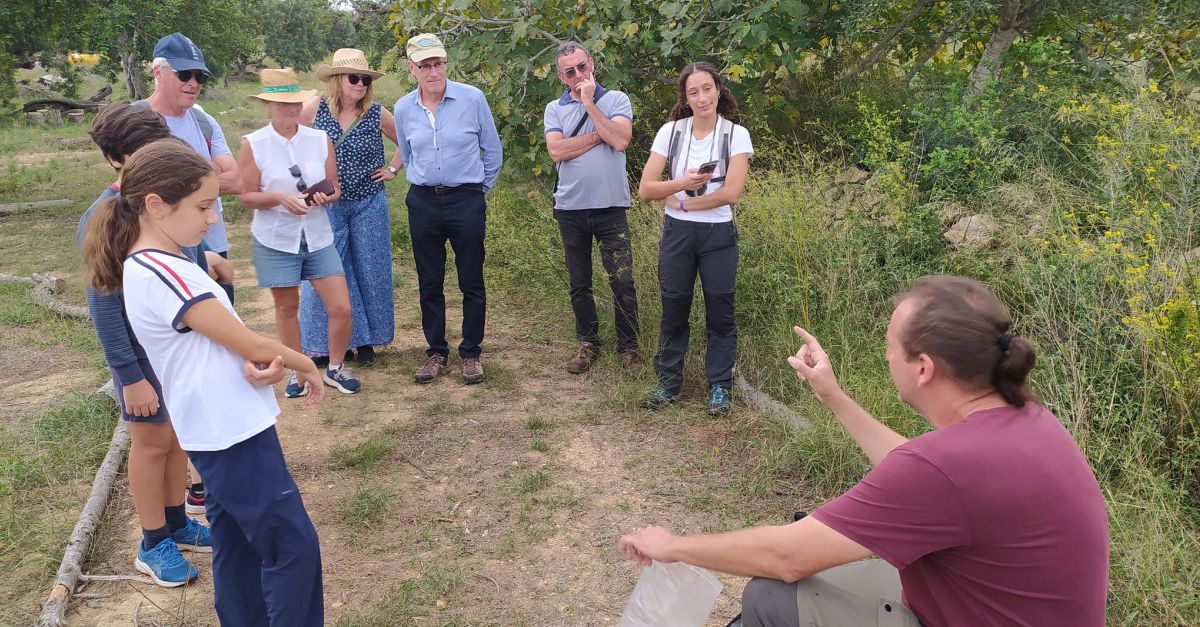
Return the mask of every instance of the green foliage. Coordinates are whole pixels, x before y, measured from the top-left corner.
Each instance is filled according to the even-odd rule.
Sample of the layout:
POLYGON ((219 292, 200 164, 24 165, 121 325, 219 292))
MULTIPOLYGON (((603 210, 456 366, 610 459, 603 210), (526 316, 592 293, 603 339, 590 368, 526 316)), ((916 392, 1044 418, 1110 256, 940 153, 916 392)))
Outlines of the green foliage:
POLYGON ((349 14, 331 9, 328 0, 258 0, 254 13, 263 38, 263 52, 281 67, 292 67, 299 71, 307 71, 334 49, 349 46, 353 34, 349 14))

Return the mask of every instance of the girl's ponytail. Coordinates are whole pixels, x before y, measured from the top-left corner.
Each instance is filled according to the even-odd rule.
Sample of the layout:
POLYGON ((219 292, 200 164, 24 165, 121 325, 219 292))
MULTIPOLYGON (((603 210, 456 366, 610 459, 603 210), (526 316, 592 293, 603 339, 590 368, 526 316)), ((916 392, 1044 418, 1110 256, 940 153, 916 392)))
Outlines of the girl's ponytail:
POLYGON ((121 287, 124 260, 139 235, 139 216, 125 196, 120 193, 99 206, 96 214, 89 221, 84 241, 83 251, 87 283, 94 289, 101 292, 110 293, 121 287))

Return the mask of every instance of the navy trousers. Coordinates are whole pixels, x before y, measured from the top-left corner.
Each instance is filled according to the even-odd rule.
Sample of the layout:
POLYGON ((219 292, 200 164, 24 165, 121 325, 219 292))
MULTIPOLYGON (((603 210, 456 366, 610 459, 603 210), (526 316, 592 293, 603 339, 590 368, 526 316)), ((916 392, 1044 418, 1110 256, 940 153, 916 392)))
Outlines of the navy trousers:
POLYGON ((260 626, 319 627, 324 623, 320 550, 317 534, 305 509, 297 486, 287 469, 276 431, 274 426, 222 451, 188 451, 188 455, 204 479, 206 491, 205 507, 213 541, 212 556, 215 606, 222 627, 256 627, 260 626))
POLYGON ((697 274, 700 278, 705 303, 707 348, 705 358, 706 376, 710 386, 721 385, 729 389, 732 385, 737 337, 734 307, 736 272, 739 258, 737 229, 732 222, 708 223, 678 220, 666 215, 660 244, 659 275, 663 315, 660 327, 660 344, 654 363, 662 389, 678 394, 683 383, 683 365, 690 338, 690 314, 697 274))
POLYGON ((481 187, 437 188, 411 185, 406 198, 413 252, 418 278, 422 325, 428 346, 427 355, 440 354, 448 357, 449 349, 446 337, 445 304, 444 288, 447 239, 454 251, 459 286, 463 299, 462 339, 457 351, 462 358, 480 357, 486 317, 486 299, 483 270, 486 217, 485 195, 481 187))

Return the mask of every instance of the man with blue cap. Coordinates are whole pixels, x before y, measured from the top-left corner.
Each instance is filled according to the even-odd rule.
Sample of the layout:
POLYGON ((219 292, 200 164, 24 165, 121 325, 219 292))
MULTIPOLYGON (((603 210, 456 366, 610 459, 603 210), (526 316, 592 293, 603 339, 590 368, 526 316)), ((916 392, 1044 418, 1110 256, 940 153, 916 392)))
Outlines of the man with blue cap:
MULTIPOLYGON (((143 103, 164 118, 172 134, 189 144, 203 156, 211 160, 218 171, 221 195, 238 195, 241 190, 241 175, 222 131, 215 119, 196 104, 201 89, 211 75, 202 52, 189 38, 177 32, 161 38, 155 46, 151 68, 155 84, 154 91, 143 103)), ((228 256, 229 245, 223 217, 210 230, 204 241, 208 248, 224 257, 228 256)), ((215 206, 220 216, 222 209, 219 197, 215 206)))

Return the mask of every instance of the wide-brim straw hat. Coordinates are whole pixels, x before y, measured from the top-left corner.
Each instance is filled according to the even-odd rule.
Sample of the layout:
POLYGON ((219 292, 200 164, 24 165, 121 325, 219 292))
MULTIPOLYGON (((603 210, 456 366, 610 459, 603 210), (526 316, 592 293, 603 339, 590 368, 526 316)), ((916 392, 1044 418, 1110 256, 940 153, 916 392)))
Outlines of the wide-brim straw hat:
POLYGON ((297 75, 291 67, 279 69, 265 68, 260 73, 261 93, 252 95, 248 97, 268 102, 293 103, 301 103, 317 95, 317 90, 304 90, 300 87, 297 75))
POLYGON ((333 76, 345 74, 358 74, 378 78, 384 76, 384 73, 372 70, 369 67, 365 55, 362 50, 351 48, 342 48, 335 52, 331 63, 318 66, 316 73, 317 78, 322 81, 326 81, 333 76))

